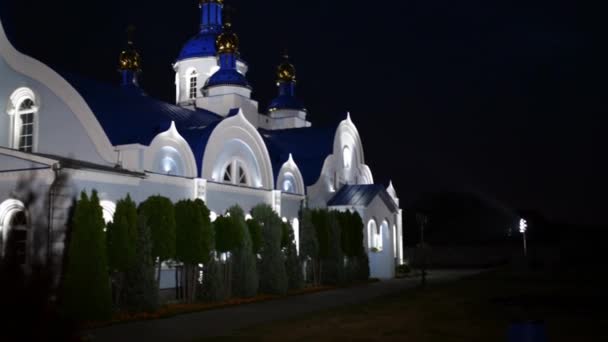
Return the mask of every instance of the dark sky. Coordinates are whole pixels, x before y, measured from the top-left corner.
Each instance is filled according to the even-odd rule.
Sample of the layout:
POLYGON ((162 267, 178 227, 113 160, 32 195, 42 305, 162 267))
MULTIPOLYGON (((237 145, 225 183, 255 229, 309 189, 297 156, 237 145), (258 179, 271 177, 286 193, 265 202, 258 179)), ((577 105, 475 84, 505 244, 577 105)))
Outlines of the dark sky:
MULTIPOLYGON (((298 69, 298 93, 308 107, 313 124, 319 125, 342 117, 349 110, 363 139, 367 162, 379 182, 392 178, 405 206, 423 192, 449 190, 476 192, 514 209, 537 209, 552 219, 572 222, 607 223, 606 207, 608 140, 605 136, 607 77, 606 30, 602 30, 605 9, 587 7, 580 1, 493 1, 413 0, 409 1, 285 0, 248 1, 227 0, 236 10, 233 23, 240 36, 242 57, 251 64, 248 78, 263 109, 275 94, 274 71, 284 47, 288 48, 298 69)), ((174 94, 172 64, 185 41, 197 31, 199 23, 198 0, 153 1, 131 0, 77 1, 1 0, 6 6, 2 18, 11 22, 8 30, 18 48, 52 66, 103 81, 118 82, 117 57, 124 44, 126 27, 130 24, 137 26, 136 43, 144 59, 143 87, 151 95, 173 103, 174 94)))

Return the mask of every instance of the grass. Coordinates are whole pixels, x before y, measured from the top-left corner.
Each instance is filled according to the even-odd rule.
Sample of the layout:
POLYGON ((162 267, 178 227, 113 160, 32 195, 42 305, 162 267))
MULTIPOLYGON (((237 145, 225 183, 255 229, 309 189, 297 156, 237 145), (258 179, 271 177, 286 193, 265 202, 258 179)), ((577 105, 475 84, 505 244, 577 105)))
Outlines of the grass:
POLYGON ((445 342, 468 341, 507 341, 507 331, 512 323, 518 321, 539 320, 544 322, 549 341, 608 341, 607 325, 608 315, 604 314, 608 302, 606 280, 590 272, 583 277, 576 273, 523 272, 506 268, 477 275, 457 282, 429 286, 425 289, 408 290, 400 294, 366 303, 318 313, 313 316, 297 318, 238 331, 234 335, 212 339, 223 341, 241 340, 260 341, 318 341, 373 341, 377 340, 445 342))

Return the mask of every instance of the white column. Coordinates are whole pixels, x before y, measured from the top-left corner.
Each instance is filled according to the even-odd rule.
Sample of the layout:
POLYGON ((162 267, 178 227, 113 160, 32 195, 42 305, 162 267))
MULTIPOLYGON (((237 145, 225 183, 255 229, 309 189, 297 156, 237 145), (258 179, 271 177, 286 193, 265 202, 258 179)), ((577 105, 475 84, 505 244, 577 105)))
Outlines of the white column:
POLYGON ((200 199, 204 201, 206 204, 207 200, 206 195, 207 195, 206 191, 207 185, 207 180, 203 179, 195 179, 194 196, 196 199, 200 199))

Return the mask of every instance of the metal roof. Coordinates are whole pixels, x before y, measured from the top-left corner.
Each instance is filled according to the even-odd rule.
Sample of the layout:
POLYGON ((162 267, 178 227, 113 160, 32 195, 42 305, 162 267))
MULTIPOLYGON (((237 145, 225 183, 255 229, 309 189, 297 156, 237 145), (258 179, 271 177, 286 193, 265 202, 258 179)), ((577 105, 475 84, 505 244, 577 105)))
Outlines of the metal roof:
POLYGON ((391 212, 396 212, 398 209, 396 204, 387 192, 383 185, 345 185, 328 201, 328 206, 360 206, 367 207, 377 195, 380 197, 391 212))

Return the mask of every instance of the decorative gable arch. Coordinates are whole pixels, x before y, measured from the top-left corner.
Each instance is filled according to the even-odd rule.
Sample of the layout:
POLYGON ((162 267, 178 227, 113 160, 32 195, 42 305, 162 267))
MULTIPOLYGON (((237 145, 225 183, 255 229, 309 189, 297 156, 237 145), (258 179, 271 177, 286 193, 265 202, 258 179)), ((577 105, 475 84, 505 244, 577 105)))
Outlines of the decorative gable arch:
POLYGON ((192 178, 196 178, 198 174, 197 169, 196 161, 193 153, 185 139, 181 136, 177 130, 174 122, 172 122, 170 128, 166 131, 157 135, 152 141, 149 147, 145 149, 144 166, 145 170, 163 174, 167 174, 184 177, 192 178))
POLYGON ((293 159, 292 155, 290 153, 288 161, 284 163, 279 172, 277 180, 277 189, 285 192, 299 194, 305 194, 305 186, 303 178, 298 166, 293 159))
POLYGON ((222 183, 227 165, 236 160, 242 165, 246 172, 248 185, 252 187, 271 189, 275 189, 272 165, 267 147, 258 131, 245 117, 243 111, 239 109, 238 113, 223 120, 212 132, 203 154, 202 178, 222 183))

